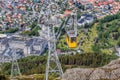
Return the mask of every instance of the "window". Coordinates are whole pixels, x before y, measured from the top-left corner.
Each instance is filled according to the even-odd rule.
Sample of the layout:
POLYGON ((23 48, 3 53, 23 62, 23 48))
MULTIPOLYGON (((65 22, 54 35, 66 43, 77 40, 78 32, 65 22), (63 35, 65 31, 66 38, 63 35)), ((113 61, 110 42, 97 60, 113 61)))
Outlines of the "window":
POLYGON ((76 42, 76 37, 71 37, 71 43, 76 42))

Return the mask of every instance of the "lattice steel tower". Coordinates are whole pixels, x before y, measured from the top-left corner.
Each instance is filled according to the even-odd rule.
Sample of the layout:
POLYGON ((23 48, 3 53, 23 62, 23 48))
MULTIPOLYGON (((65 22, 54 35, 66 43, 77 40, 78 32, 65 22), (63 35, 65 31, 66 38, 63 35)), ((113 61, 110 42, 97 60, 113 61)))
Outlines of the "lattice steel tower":
POLYGON ((58 5, 57 4, 56 5, 54 1, 50 1, 48 8, 49 8, 48 11, 49 16, 48 14, 48 21, 47 19, 48 23, 47 21, 48 26, 47 24, 48 34, 48 50, 49 48, 47 63, 46 67, 46 71, 45 80, 48 80, 48 76, 51 75, 62 76, 63 73, 60 62, 59 63, 59 59, 56 51, 56 41, 55 34, 54 30, 55 32, 54 28, 56 24, 56 21, 54 15, 57 14, 58 9, 58 5))
POLYGON ((19 75, 20 77, 21 75, 19 67, 16 56, 16 49, 12 49, 11 51, 12 53, 12 62, 11 73, 11 77, 10 75, 11 79, 14 78, 14 77, 19 75))
POLYGON ((0 73, 2 73, 2 70, 4 62, 4 56, 2 54, 0 57, 0 73))

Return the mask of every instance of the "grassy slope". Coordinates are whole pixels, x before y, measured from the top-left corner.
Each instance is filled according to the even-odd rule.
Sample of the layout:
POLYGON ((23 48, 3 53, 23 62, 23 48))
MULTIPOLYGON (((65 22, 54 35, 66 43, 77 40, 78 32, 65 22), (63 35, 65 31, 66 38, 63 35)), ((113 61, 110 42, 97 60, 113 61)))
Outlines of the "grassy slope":
MULTIPOLYGON (((98 37, 99 39, 98 33, 103 32, 98 30, 97 29, 97 28, 99 24, 97 23, 96 23, 92 26, 94 27, 89 28, 87 34, 83 31, 80 29, 78 29, 78 39, 79 41, 78 42, 79 46, 77 47, 81 49, 85 52, 83 53, 89 53, 94 52, 93 49, 92 49, 95 44, 94 43, 95 38, 97 38, 98 37), (82 42, 82 45, 79 44, 81 44, 82 42)), ((57 46, 59 49, 63 50, 67 51, 65 50, 69 50, 67 46, 65 38, 65 34, 63 35, 62 35, 58 41, 57 46)), ((99 44, 103 46, 106 45, 107 45, 110 46, 110 45, 115 46, 116 46, 118 42, 119 41, 111 38, 110 38, 106 41, 108 41, 109 45, 108 45, 108 44, 104 42, 99 41, 99 44)), ((100 49, 102 53, 112 54, 114 52, 112 50, 108 48, 103 48, 105 49, 101 48, 100 49)), ((109 22, 102 23, 104 27, 105 26, 108 24, 112 24, 110 25, 114 24, 118 24, 120 20, 118 19, 114 19, 116 20, 113 20, 109 22)), ((114 32, 110 32, 115 29, 113 27, 115 26, 111 26, 109 29, 109 27, 104 30, 103 33, 106 32, 110 31, 109 35, 112 35, 116 33, 114 32)))
MULTIPOLYGON (((87 37, 85 38, 83 38, 84 43, 83 44, 82 46, 78 46, 86 53, 93 52, 92 49, 93 44, 94 46, 94 39, 98 36, 97 33, 96 27, 97 23, 95 23, 91 29, 89 31, 87 36, 82 33, 79 35, 81 38, 85 36, 87 37), (83 35, 83 36, 82 37, 82 35, 83 35)), ((80 42, 80 39, 79 40, 80 42)))

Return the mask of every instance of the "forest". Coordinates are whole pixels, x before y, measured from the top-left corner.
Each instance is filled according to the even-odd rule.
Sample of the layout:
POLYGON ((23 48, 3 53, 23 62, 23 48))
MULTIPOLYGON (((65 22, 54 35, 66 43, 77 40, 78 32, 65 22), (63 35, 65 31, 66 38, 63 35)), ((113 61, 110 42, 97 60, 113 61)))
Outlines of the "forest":
POLYGON ((118 13, 118 14, 106 16, 106 17, 100 20, 99 21, 98 25, 97 26, 98 37, 97 40, 98 40, 95 45, 95 46, 99 47, 101 52, 105 53, 104 50, 109 49, 114 50, 111 52, 115 53, 115 46, 120 46, 120 13, 118 13))
MULTIPOLYGON (((72 55, 59 55, 59 59, 61 63, 63 70, 64 71, 69 68, 80 67, 85 67, 83 68, 92 67, 100 67, 104 65, 109 63, 110 61, 118 58, 117 56, 113 54, 113 55, 104 54, 96 53, 92 53, 80 54, 78 53, 74 55, 70 54, 72 55)), ((18 65, 19 63, 20 70, 23 75, 39 74, 44 74, 46 69, 46 66, 47 56, 28 56, 30 57, 23 58, 18 60, 18 65)), ((2 67, 2 71, 1 73, 6 75, 10 75, 11 67, 11 63, 5 63, 5 65, 4 63, 2 67)))

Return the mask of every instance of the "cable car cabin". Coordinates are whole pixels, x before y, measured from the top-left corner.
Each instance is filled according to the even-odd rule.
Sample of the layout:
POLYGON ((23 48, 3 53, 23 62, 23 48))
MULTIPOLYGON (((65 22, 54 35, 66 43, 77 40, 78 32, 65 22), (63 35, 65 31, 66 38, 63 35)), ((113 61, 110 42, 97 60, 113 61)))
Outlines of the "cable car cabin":
POLYGON ((76 48, 77 47, 77 43, 78 41, 76 32, 73 30, 71 30, 67 32, 66 41, 69 48, 76 48))

